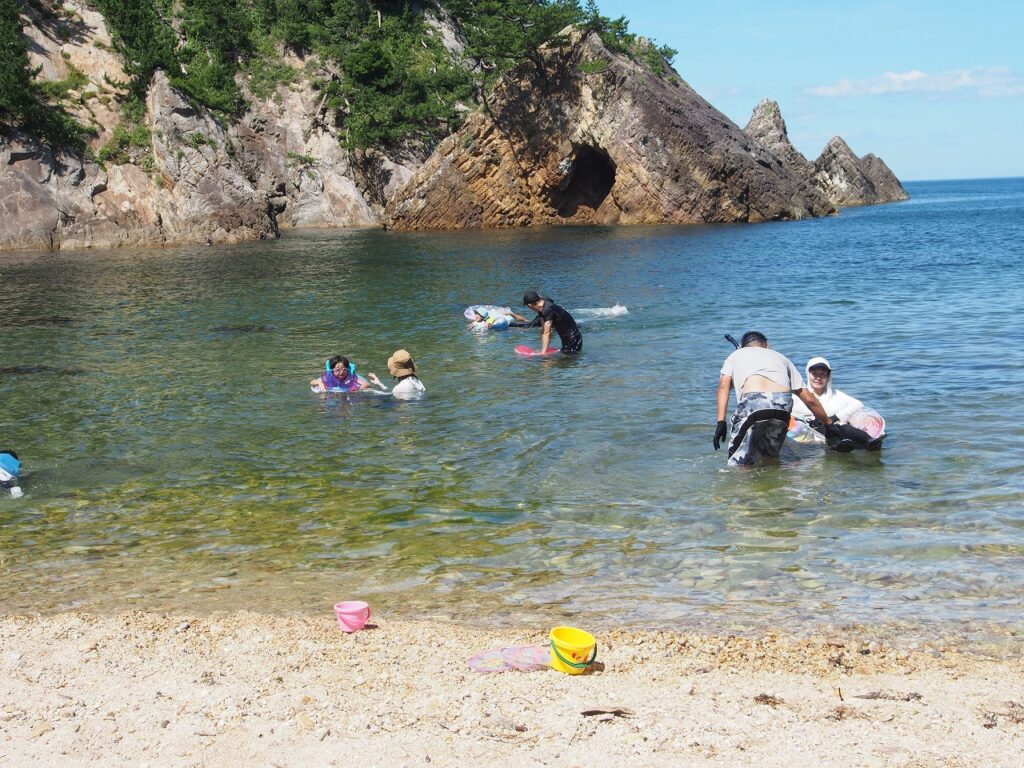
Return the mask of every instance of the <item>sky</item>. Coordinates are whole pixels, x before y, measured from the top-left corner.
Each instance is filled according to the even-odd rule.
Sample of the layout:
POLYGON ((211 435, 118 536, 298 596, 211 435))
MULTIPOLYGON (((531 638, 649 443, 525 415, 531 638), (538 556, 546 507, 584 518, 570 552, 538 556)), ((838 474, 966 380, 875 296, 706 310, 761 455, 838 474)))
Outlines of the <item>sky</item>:
POLYGON ((630 31, 678 50, 673 66, 683 79, 742 129, 756 104, 766 97, 778 101, 793 145, 810 160, 815 160, 831 137, 841 135, 858 155, 873 153, 882 158, 902 181, 1024 176, 1024 2, 1020 0, 845 0, 759 0, 597 0, 603 16, 628 18, 630 31))

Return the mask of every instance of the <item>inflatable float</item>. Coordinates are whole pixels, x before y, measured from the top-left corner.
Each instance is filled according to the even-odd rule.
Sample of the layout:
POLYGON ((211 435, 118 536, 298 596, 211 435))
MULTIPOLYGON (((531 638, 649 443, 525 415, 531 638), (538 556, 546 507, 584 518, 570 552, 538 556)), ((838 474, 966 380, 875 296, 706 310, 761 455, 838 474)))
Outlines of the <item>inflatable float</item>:
POLYGON ((542 354, 539 350, 535 350, 526 345, 516 345, 514 350, 517 355, 525 357, 531 357, 550 356, 560 352, 560 348, 554 348, 550 347, 542 354))
POLYGON ((321 382, 326 389, 322 390, 313 385, 310 386, 311 391, 315 393, 346 393, 360 391, 363 387, 366 380, 356 374, 356 365, 350 362, 349 365, 349 375, 343 383, 334 376, 328 359, 325 363, 325 373, 321 378, 321 382), (332 384, 324 381, 324 377, 326 377, 332 384))
MULTIPOLYGON (((852 414, 845 423, 866 433, 875 445, 870 447, 877 449, 886 435, 884 418, 875 410, 868 408, 862 408, 852 414)), ((806 444, 818 443, 825 444, 825 436, 813 428, 807 422, 791 417, 787 436, 796 442, 806 444)), ((834 450, 844 452, 858 448, 865 447, 850 439, 844 439, 834 450)))
POLYGON ((872 439, 877 439, 885 435, 885 422, 882 416, 872 409, 868 408, 864 408, 857 411, 850 416, 847 423, 854 427, 863 431, 870 435, 872 439))
POLYGON ((506 330, 514 319, 511 308, 492 305, 471 305, 464 310, 464 315, 469 321, 474 321, 470 327, 474 330, 506 330), (484 318, 483 321, 476 320, 477 313, 484 318))
POLYGON ((21 463, 16 453, 12 450, 4 450, 0 452, 0 492, 8 492, 12 497, 17 498, 23 495, 22 489, 19 484, 19 476, 21 468, 21 463))

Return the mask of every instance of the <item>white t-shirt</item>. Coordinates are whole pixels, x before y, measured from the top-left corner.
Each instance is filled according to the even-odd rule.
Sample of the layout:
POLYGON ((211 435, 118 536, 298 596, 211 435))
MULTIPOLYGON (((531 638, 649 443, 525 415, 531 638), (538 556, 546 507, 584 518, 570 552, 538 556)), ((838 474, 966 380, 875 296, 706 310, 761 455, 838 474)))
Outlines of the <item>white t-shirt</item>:
POLYGON ((413 399, 425 393, 425 387, 416 376, 408 376, 397 383, 391 390, 394 397, 401 399, 413 399))
POLYGON ((791 361, 783 355, 773 350, 761 347, 744 347, 736 350, 725 359, 720 374, 732 377, 735 393, 738 400, 742 395, 743 386, 749 377, 755 375, 763 376, 781 386, 793 391, 803 388, 804 384, 801 375, 791 361))
MULTIPOLYGON (((829 386, 823 394, 817 397, 828 416, 837 416, 841 423, 846 423, 851 415, 864 407, 862 402, 833 387, 829 386)), ((792 414, 795 418, 808 421, 814 418, 810 411, 805 404, 797 399, 794 403, 792 414)))

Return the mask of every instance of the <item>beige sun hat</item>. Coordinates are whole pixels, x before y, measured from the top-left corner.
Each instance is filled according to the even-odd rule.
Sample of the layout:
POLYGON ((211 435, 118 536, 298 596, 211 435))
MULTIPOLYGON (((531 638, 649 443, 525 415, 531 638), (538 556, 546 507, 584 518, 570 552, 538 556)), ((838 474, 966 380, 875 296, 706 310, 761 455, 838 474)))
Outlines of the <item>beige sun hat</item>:
POLYGON ((387 361, 387 366, 392 376, 399 377, 415 374, 416 370, 415 364, 409 352, 403 349, 398 349, 387 361))

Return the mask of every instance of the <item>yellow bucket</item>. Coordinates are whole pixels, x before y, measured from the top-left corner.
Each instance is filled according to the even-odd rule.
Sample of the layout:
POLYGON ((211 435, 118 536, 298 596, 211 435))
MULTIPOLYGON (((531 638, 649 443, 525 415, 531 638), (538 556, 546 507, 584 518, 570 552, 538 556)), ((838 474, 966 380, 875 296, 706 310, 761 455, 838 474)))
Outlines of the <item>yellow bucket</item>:
POLYGON ((551 660, 550 664, 553 669, 572 675, 582 674, 594 661, 597 653, 595 637, 585 631, 570 627, 555 627, 550 633, 551 660))

